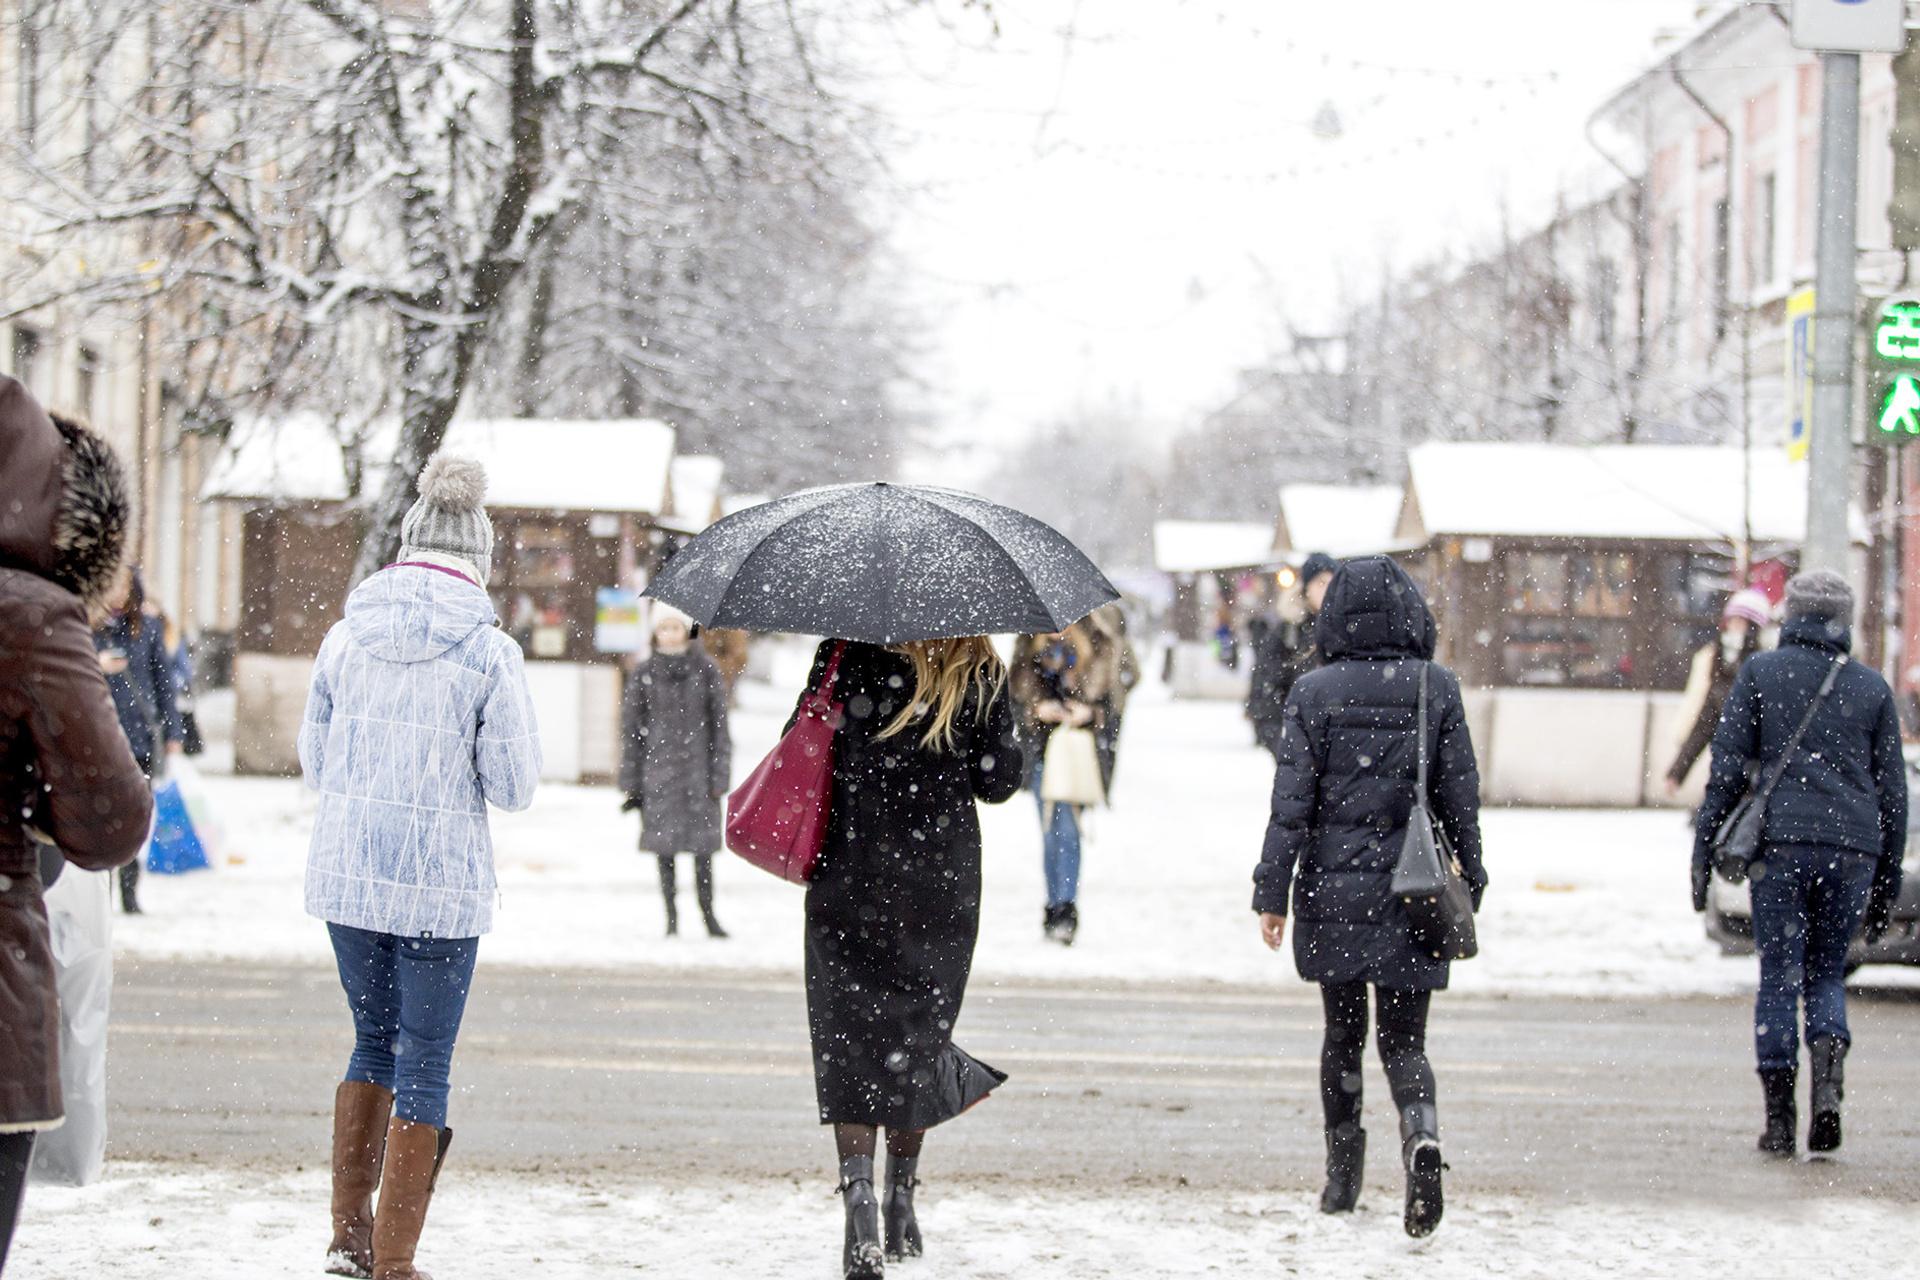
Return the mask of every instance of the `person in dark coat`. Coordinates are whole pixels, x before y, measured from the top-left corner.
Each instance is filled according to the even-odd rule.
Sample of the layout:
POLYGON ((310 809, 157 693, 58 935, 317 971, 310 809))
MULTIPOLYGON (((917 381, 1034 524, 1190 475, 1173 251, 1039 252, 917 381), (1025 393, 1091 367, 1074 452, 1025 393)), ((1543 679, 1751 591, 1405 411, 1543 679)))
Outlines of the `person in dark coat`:
POLYGON ((709 936, 727 938, 714 910, 713 856, 722 846, 721 801, 729 787, 731 763, 727 681, 717 664, 705 653, 683 612, 655 603, 652 655, 635 668, 628 680, 623 704, 620 785, 627 798, 624 808, 639 810, 642 818, 640 850, 656 854, 668 936, 677 934, 676 857, 683 852, 694 856, 698 904, 709 936))
POLYGON ((1767 597, 1757 589, 1747 588, 1732 594, 1723 610, 1720 630, 1713 643, 1703 646, 1694 656, 1682 708, 1684 721, 1691 712, 1688 730, 1666 772, 1665 785, 1669 796, 1677 793, 1701 755, 1705 753, 1720 722, 1721 715, 1737 675, 1748 659, 1761 650, 1762 631, 1769 624, 1771 607, 1767 597))
POLYGON ((1713 741, 1710 777, 1698 816, 1693 861, 1693 906, 1705 910, 1713 838, 1747 789, 1750 762, 1766 770, 1776 763, 1836 662, 1840 663, 1831 692, 1816 713, 1767 804, 1760 856, 1750 868, 1753 930, 1761 968, 1755 1007, 1756 1054, 1767 1115, 1760 1150, 1783 1157, 1795 1153, 1799 1012, 1803 1004, 1811 1070, 1809 1150, 1830 1151, 1840 1147, 1844 1060, 1850 1046, 1844 982, 1847 951, 1864 918, 1870 942, 1884 933, 1901 888, 1908 796, 1895 701, 1885 680, 1868 666, 1848 660, 1853 595, 1840 575, 1820 569, 1789 581, 1779 649, 1752 657, 1737 676, 1713 741))
POLYGON ((1296 679, 1321 664, 1315 637, 1315 624, 1338 561, 1322 551, 1308 554, 1299 571, 1301 617, 1261 623, 1251 637, 1252 665, 1246 711, 1258 742, 1277 757, 1287 698, 1296 679))
MULTIPOLYGON (((108 612, 94 630, 93 639, 100 668, 105 673, 121 725, 137 761, 151 783, 166 753, 180 753, 186 733, 176 704, 174 667, 164 640, 164 620, 148 610, 142 581, 137 570, 126 570, 108 601, 108 612)), ((137 859, 124 864, 119 870, 120 901, 126 914, 140 914, 137 896, 140 867, 137 859)))
MULTIPOLYGON (((976 802, 1003 803, 1020 788, 1023 770, 1001 664, 984 636, 885 647, 845 642, 832 697, 845 707, 835 735, 830 817, 824 847, 806 895, 805 973, 819 1120, 834 1127, 847 1220, 843 1263, 847 1277, 878 1277, 883 1270, 873 1166, 878 1129, 886 1129, 885 1254, 897 1258, 922 1253, 912 1195, 925 1131, 972 1107, 1007 1077, 953 1044, 977 936, 981 889, 981 843, 976 802)), ((819 688, 838 641, 828 641, 818 650, 808 688, 819 688)))
POLYGON ((1270 819, 1252 901, 1269 948, 1282 945, 1291 895, 1296 966, 1303 979, 1321 984, 1326 1021, 1320 1069, 1329 1180, 1320 1205, 1325 1213, 1352 1210, 1361 1186, 1365 1147, 1360 1080, 1368 1020, 1367 986, 1374 987, 1379 1050, 1401 1121, 1402 1157, 1408 1174, 1405 1230, 1418 1237, 1437 1228, 1443 1208, 1434 1075, 1423 1050, 1430 994, 1448 985, 1449 965, 1415 946, 1407 913, 1390 886, 1415 796, 1418 747, 1415 734, 1422 669, 1428 678, 1427 746, 1431 811, 1451 840, 1477 909, 1486 884, 1478 825, 1479 781, 1458 679, 1432 661, 1437 624, 1412 579, 1389 557, 1348 560, 1332 577, 1315 633, 1326 666, 1298 678, 1289 697, 1277 761, 1270 819))
POLYGON ((0 998, 6 1034, 0 1042, 0 1266, 18 1217, 35 1133, 60 1125, 65 1115, 58 1065, 60 1018, 41 867, 59 868, 62 859, 86 870, 107 870, 136 856, 147 835, 153 798, 118 722, 112 696, 90 643, 89 609, 102 609, 121 560, 130 507, 123 473, 110 448, 92 432, 67 419, 51 419, 17 381, 0 375, 0 998))

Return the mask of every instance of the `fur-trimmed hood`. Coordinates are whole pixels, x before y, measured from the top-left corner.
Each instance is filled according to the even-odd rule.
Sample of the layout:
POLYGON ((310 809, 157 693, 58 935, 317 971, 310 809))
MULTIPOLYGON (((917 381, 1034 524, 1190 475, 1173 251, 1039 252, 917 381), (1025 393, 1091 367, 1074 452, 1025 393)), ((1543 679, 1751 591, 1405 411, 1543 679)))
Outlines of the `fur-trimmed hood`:
POLYGON ((18 380, 0 375, 0 564, 30 571, 78 594, 91 608, 104 600, 122 563, 131 508, 124 472, 111 446, 80 423, 46 413, 18 380))

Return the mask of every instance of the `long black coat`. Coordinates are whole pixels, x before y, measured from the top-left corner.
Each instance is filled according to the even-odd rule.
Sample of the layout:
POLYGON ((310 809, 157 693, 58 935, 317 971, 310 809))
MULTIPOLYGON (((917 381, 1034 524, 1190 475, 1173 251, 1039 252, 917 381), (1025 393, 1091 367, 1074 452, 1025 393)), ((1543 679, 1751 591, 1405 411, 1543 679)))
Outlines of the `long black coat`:
POLYGON ((722 848, 721 800, 730 783, 731 754, 726 683, 718 667, 696 643, 679 655, 656 653, 634 670, 627 682, 622 711, 623 749, 619 781, 624 794, 640 800, 642 816, 641 850, 658 854, 710 854, 722 848))
POLYGON ((1328 665, 1300 676, 1290 693, 1278 754, 1270 822, 1255 879, 1254 910, 1286 915, 1291 889, 1295 959, 1302 979, 1319 982, 1366 981, 1393 989, 1444 989, 1450 966, 1413 946, 1407 912, 1391 892, 1391 879, 1414 800, 1417 759, 1416 728, 1420 670, 1428 670, 1428 745, 1430 806, 1454 845, 1477 905, 1486 882, 1478 824, 1479 782, 1457 677, 1431 661, 1437 628, 1417 586, 1399 565, 1383 556, 1344 563, 1332 581, 1317 626, 1318 647, 1328 665))
POLYGON ((1300 676, 1320 665, 1320 656, 1314 634, 1316 618, 1310 616, 1300 622, 1280 621, 1264 627, 1252 638, 1253 657, 1246 709, 1258 742, 1277 755, 1278 743, 1285 721, 1285 705, 1293 685, 1300 676))
MULTIPOLYGON (((1850 661, 1843 669, 1768 803, 1763 839, 1768 844, 1805 844, 1876 857, 1875 902, 1889 907, 1899 895, 1906 838, 1908 797, 1896 707, 1885 679, 1864 664, 1850 661)), ((1739 670, 1713 740, 1710 779, 1697 819, 1694 864, 1696 885, 1704 882, 1712 838, 1746 789, 1745 767, 1750 760, 1772 766, 1811 703, 1835 657, 1850 648, 1849 629, 1814 619, 1794 618, 1782 628, 1779 649, 1755 655, 1739 670)))
MULTIPOLYGON (((853 1123, 916 1131, 950 1120, 1006 1078, 952 1044, 978 932, 981 844, 975 800, 1002 803, 1019 790, 1023 762, 1005 689, 996 693, 982 714, 972 698, 957 722, 958 742, 952 753, 920 747, 917 726, 886 740, 876 737, 915 689, 911 661, 872 644, 849 643, 833 698, 846 706, 836 735, 831 812, 825 846, 806 898, 805 972, 820 1122, 853 1123)), ((809 687, 818 687, 833 641, 817 654, 809 687)))

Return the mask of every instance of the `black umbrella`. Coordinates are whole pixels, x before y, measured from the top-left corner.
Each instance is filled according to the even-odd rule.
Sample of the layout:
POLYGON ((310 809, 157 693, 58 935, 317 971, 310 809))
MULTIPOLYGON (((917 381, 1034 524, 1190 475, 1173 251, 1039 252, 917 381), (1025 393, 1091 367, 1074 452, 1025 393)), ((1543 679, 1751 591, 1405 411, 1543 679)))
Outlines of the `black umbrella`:
POLYGON ((1066 538, 1043 522, 971 494, 926 486, 863 483, 814 489, 740 511, 715 523, 671 558, 645 594, 681 609, 704 626, 764 632, 796 632, 884 644, 979 634, 1058 631, 1119 596, 1104 575, 1066 538))

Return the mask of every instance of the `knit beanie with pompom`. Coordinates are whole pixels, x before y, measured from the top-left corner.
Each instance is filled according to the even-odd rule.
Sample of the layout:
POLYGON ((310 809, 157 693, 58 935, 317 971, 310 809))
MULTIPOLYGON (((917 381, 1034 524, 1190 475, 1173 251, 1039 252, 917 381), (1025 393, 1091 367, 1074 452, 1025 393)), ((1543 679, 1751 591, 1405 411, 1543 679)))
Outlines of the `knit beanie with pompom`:
POLYGON ((471 570, 476 582, 484 585, 491 573, 494 532, 484 508, 487 478, 480 462, 437 452, 423 468, 418 487, 420 496, 402 519, 400 561, 438 556, 458 560, 471 570))

